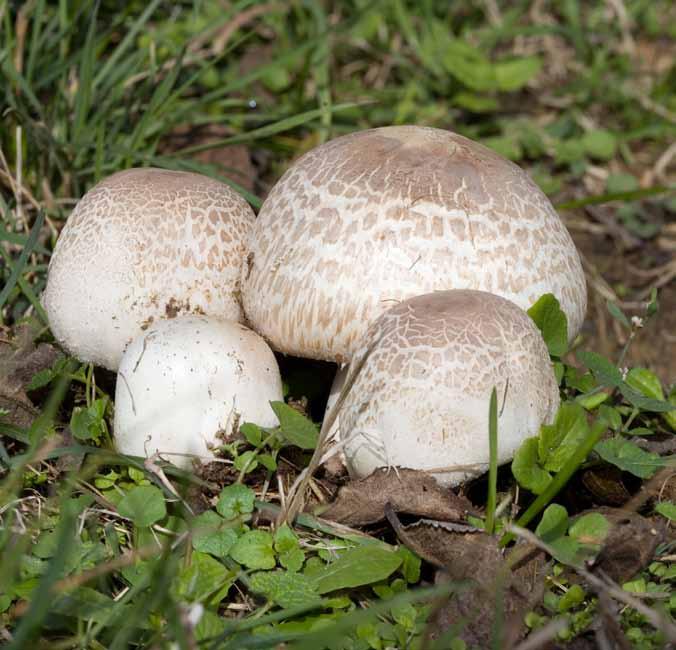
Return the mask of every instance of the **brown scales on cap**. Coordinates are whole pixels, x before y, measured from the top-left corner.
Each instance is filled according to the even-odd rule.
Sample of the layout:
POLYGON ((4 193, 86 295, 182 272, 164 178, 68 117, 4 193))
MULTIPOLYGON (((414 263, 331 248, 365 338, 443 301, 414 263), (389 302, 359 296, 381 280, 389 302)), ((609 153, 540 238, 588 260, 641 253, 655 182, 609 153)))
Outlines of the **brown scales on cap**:
POLYGON ((485 471, 488 463, 488 418, 490 394, 494 386, 499 393, 498 462, 508 461, 525 438, 537 435, 541 423, 551 421, 559 405, 559 391, 545 343, 529 316, 510 301, 489 293, 465 290, 450 290, 411 298, 390 309, 373 322, 355 355, 355 361, 365 359, 340 412, 340 438, 344 441, 348 467, 358 476, 365 476, 377 467, 392 465, 432 471, 442 483, 456 484, 466 477, 485 471), (459 466, 464 469, 454 471, 441 469, 459 466))
POLYGON ((62 232, 51 260, 47 286, 43 299, 55 337, 78 358, 115 369, 126 345, 152 320, 187 312, 213 315, 238 321, 242 318, 239 296, 241 266, 245 255, 245 239, 254 220, 253 212, 245 200, 229 187, 215 180, 197 174, 156 169, 132 169, 115 174, 95 186, 78 203, 62 232))
POLYGON ((350 358, 369 322, 398 301, 419 294, 451 288, 483 290, 506 297, 525 309, 544 293, 555 293, 567 314, 571 339, 580 328, 586 307, 586 286, 579 258, 571 238, 550 203, 523 170, 484 147, 454 133, 431 128, 404 126, 368 130, 335 139, 307 153, 286 172, 265 201, 252 233, 250 261, 243 284, 244 309, 250 321, 279 351, 323 359, 350 358))

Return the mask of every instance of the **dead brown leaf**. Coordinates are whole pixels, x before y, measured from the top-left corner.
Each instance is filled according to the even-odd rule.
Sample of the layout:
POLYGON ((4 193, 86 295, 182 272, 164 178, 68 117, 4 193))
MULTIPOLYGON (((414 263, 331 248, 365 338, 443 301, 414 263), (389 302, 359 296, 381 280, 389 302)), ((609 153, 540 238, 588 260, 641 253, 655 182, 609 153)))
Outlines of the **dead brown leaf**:
POLYGON ((449 580, 470 583, 467 588, 454 595, 437 609, 431 619, 430 638, 437 638, 450 628, 463 624, 459 636, 471 647, 490 647, 497 606, 502 607, 504 620, 500 647, 509 647, 524 634, 523 615, 542 598, 547 563, 543 553, 525 544, 519 544, 507 557, 499 546, 498 539, 470 526, 423 520, 411 526, 403 526, 391 508, 386 508, 388 518, 401 542, 421 557, 440 568, 437 574, 437 582, 449 580))
POLYGON ((0 408, 8 412, 2 418, 8 424, 23 428, 29 427, 38 412, 26 393, 27 387, 34 375, 40 371, 51 367, 60 353, 54 346, 44 343, 35 345, 33 333, 29 327, 23 326, 14 330, 4 327, 0 329, 0 408))
POLYGON ((592 495, 596 503, 605 504, 612 506, 620 506, 627 502, 631 496, 624 484, 622 480, 622 473, 617 467, 606 465, 591 468, 584 471, 581 476, 582 482, 592 495))
POLYGON ((592 512, 600 513, 608 519, 611 525, 610 532, 601 551, 595 560, 591 572, 602 572, 614 581, 621 584, 632 578, 648 565, 653 560, 656 547, 665 540, 664 529, 650 520, 634 512, 621 509, 609 508, 597 508, 592 512))
POLYGON ((427 473, 410 469, 388 470, 384 468, 376 471, 366 478, 352 481, 340 489, 334 502, 321 513, 322 518, 353 526, 357 526, 371 524, 385 519, 385 504, 389 503, 394 511, 446 522, 465 522, 467 513, 473 511, 472 505, 467 499, 439 486, 435 480, 427 473))

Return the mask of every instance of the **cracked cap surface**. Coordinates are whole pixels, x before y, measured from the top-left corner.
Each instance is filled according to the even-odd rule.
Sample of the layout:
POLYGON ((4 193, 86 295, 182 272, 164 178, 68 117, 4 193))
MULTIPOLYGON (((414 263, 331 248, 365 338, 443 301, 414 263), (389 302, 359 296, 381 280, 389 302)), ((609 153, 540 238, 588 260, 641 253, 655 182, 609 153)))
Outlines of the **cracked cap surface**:
POLYGON ((243 317, 240 304, 241 267, 246 256, 245 241, 255 217, 248 203, 227 185, 198 174, 146 168, 119 172, 100 182, 79 201, 61 232, 51 259, 43 301, 53 333, 59 342, 79 359, 115 370, 127 344, 154 321, 187 313, 213 315, 238 321, 243 317))
POLYGON ((554 293, 567 315, 571 340, 580 329, 586 308, 586 285, 579 257, 568 232, 547 198, 523 170, 485 147, 452 132, 425 127, 401 126, 372 129, 339 137, 305 154, 285 173, 266 199, 252 231, 249 256, 243 272, 243 304, 249 322, 278 350, 295 355, 348 362, 370 321, 398 301, 437 289, 479 289, 507 297, 525 310, 544 293, 554 293))
POLYGON ((354 359, 367 357, 340 410, 340 432, 348 467, 353 474, 362 477, 383 466, 398 466, 431 471, 442 484, 453 485, 487 470, 489 457, 488 424, 491 390, 496 387, 498 399, 498 462, 507 462, 526 438, 537 435, 541 424, 553 420, 559 405, 559 391, 547 348, 538 329, 526 313, 509 300, 484 292, 465 290, 452 290, 423 295, 405 301, 385 312, 371 326, 354 359))

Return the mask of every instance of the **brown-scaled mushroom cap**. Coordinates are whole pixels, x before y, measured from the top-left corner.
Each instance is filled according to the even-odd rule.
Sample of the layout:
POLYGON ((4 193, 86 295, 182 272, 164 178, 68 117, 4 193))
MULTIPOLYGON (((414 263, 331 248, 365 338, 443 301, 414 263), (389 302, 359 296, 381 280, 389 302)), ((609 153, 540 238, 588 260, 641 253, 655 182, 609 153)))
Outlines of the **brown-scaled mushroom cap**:
POLYGON ((337 138, 305 154, 287 170, 265 201, 252 232, 242 288, 245 313, 252 326, 278 350, 296 355, 348 362, 370 321, 398 301, 438 289, 478 289, 504 296, 526 309, 544 293, 554 293, 568 317, 571 340, 580 329, 586 308, 586 285, 577 249, 548 199, 523 170, 485 147, 452 132, 425 127, 401 126, 372 129, 337 138))
POLYGON ((498 463, 508 461, 525 439, 537 435, 541 424, 553 420, 559 404, 559 392, 552 364, 542 336, 530 317, 512 302, 490 293, 466 290, 449 290, 414 297, 391 308, 373 322, 355 355, 355 361, 365 359, 340 411, 340 438, 350 472, 362 478, 381 466, 400 466, 432 472, 441 483, 451 486, 487 470, 489 459, 489 406, 492 389, 496 387, 498 399, 498 463))
POLYGON ((246 256, 245 241, 255 217, 248 203, 227 185, 198 174, 148 168, 119 172, 100 182, 79 201, 62 231, 51 259, 43 302, 55 337, 77 358, 116 370, 126 345, 153 321, 186 313, 204 314, 237 321, 241 320, 240 289, 241 267, 246 256))

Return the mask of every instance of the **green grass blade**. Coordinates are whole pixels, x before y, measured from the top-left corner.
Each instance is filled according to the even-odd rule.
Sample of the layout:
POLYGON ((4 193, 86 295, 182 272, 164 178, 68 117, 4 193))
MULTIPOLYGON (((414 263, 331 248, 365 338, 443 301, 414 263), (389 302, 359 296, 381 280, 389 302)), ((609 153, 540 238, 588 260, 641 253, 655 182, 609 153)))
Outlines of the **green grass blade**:
POLYGON ((493 535, 495 524, 496 495, 497 491, 497 463, 498 441, 498 427, 497 394, 495 386, 491 393, 489 409, 489 467, 488 488, 485 529, 488 534, 493 535))
MULTIPOLYGON (((19 74, 10 60, 6 58, 2 62, 0 68, 5 76, 11 80, 28 100, 31 107, 42 121, 44 118, 42 105, 33 92, 30 86, 23 75, 19 74)), ((11 85, 6 82, 5 94, 7 103, 16 109, 19 107, 19 100, 12 90, 11 85)))
POLYGON ((85 126, 86 118, 90 108, 92 98, 94 67, 97 61, 94 42, 97 24, 97 18, 100 4, 98 0, 94 5, 83 49, 81 49, 78 85, 78 91, 75 97, 75 113, 73 129, 73 140, 78 143, 85 126))
POLYGON ((3 308, 10 294, 17 282, 27 262, 29 257, 35 248, 40 231, 44 222, 45 216, 43 212, 39 211, 25 246, 22 251, 18 260, 14 266, 7 282, 0 293, 0 311, 3 308))
MULTIPOLYGON (((321 117, 326 109, 322 107, 308 111, 250 131, 202 145, 185 148, 172 153, 171 156, 185 156, 211 149, 239 143, 246 143, 293 129, 321 117)), ((364 105, 360 102, 349 102, 331 106, 330 111, 337 112, 364 105)))
POLYGON ((31 33, 30 44, 27 50, 27 57, 25 71, 25 76, 28 83, 32 85, 33 75, 35 68, 36 58, 40 49, 40 43, 42 34, 43 18, 45 14, 45 0, 38 0, 32 13, 31 26, 31 33))
POLYGON ((653 187, 640 189, 632 191, 591 196, 576 200, 560 203, 555 206, 557 210, 572 210, 589 205, 597 205, 617 201, 629 202, 661 194, 676 192, 676 186, 655 186, 653 187))
POLYGON ((160 4, 161 0, 152 0, 143 12, 127 32, 123 39, 110 56, 94 78, 93 83, 94 88, 100 85, 108 78, 110 72, 114 69, 119 60, 135 43, 136 37, 146 24, 152 15, 160 4))
MULTIPOLYGON (((311 64, 317 88, 317 96, 321 113, 321 121, 320 141, 324 143, 330 136, 330 131, 332 120, 332 101, 330 81, 329 55, 329 44, 332 40, 328 36, 319 42, 311 58, 311 64)), ((320 3, 310 2, 309 7, 314 16, 316 27, 318 33, 327 33, 328 23, 326 13, 320 3)))

